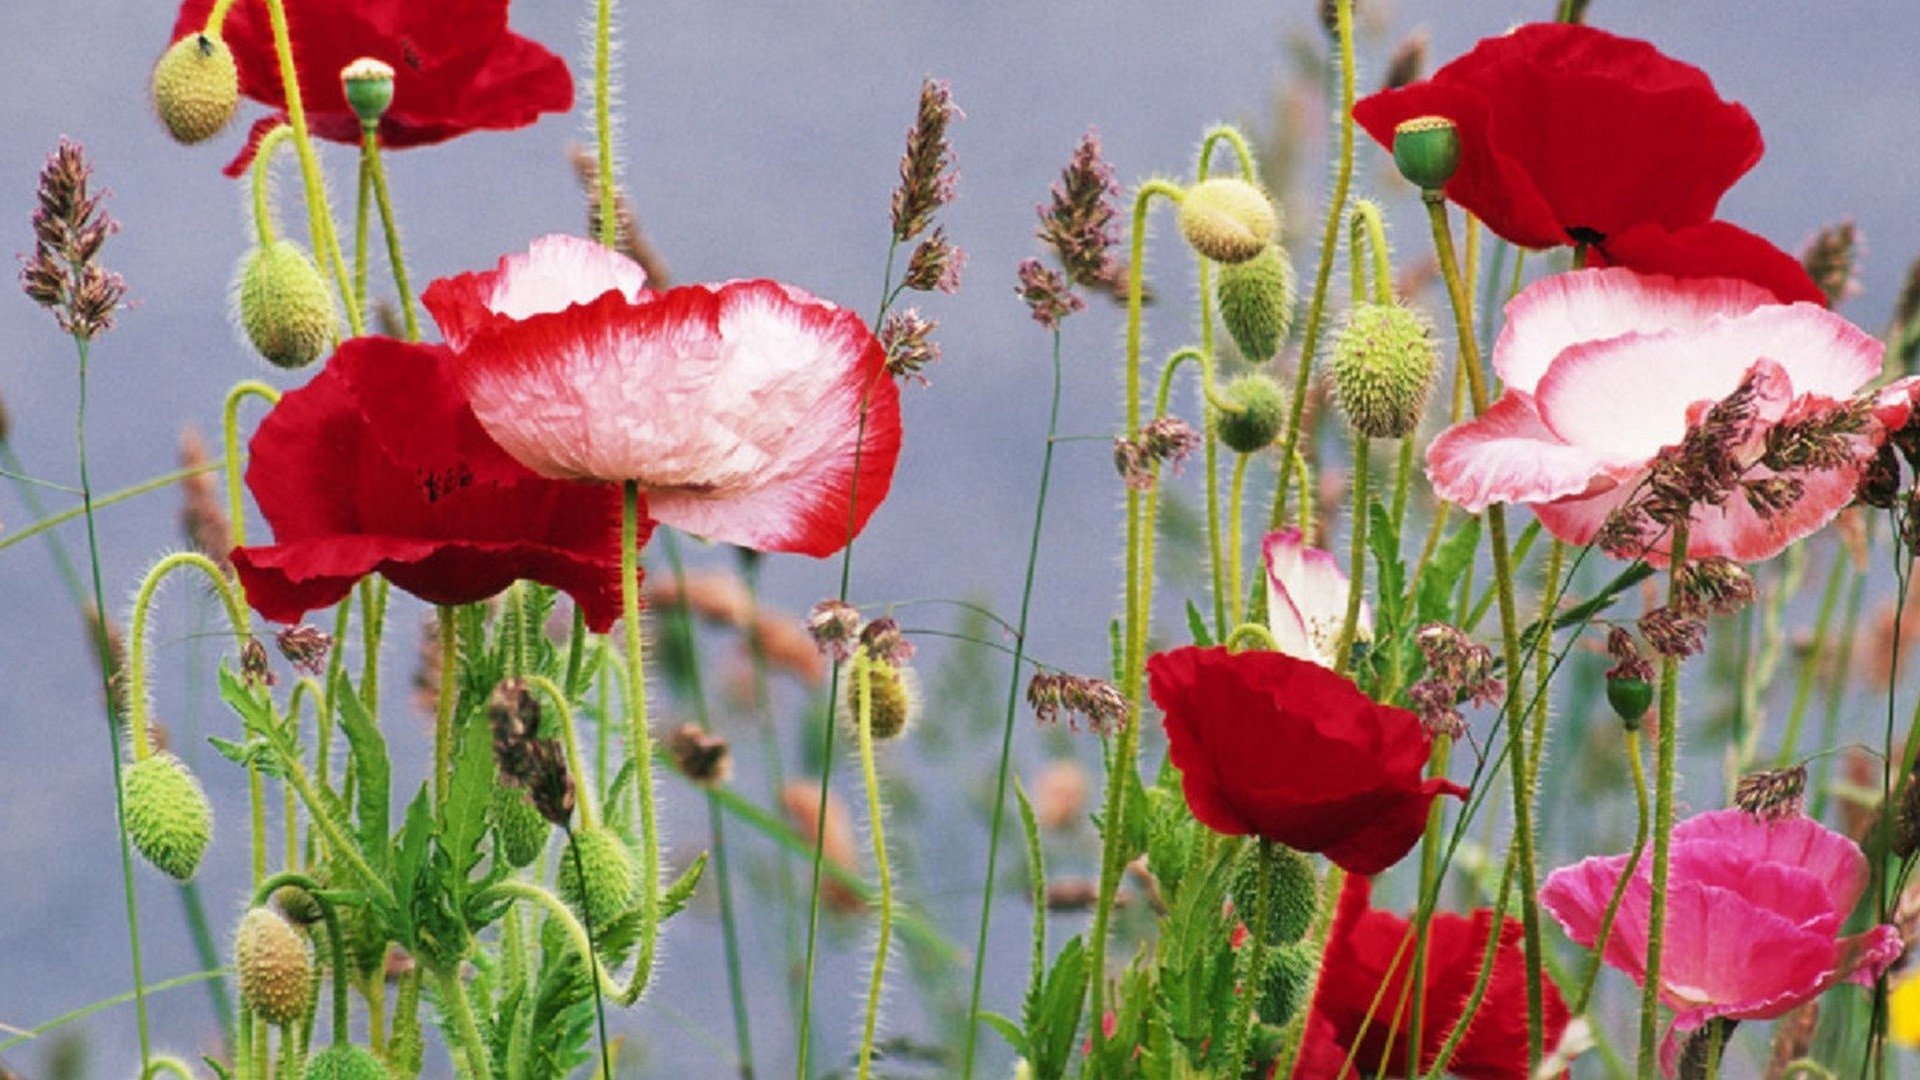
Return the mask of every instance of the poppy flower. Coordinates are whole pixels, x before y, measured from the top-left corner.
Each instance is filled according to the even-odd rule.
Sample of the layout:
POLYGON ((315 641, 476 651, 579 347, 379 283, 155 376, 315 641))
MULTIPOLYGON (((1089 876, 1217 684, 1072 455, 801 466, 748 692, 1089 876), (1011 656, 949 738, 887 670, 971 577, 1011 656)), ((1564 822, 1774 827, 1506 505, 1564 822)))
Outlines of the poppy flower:
POLYGON ((1530 249, 1586 242, 1597 265, 1624 265, 1649 272, 1748 278, 1771 289, 1782 302, 1821 300, 1822 294, 1793 258, 1754 234, 1712 219, 1721 196, 1758 161, 1764 149, 1760 131, 1745 107, 1721 99, 1704 71, 1661 54, 1652 44, 1581 25, 1531 24, 1482 42, 1419 83, 1370 95, 1354 105, 1353 117, 1382 145, 1390 148, 1399 123, 1430 114, 1453 120, 1461 139, 1460 166, 1444 188, 1448 197, 1481 219, 1497 235, 1530 249))
MULTIPOLYGON (((1279 651, 1332 669, 1350 592, 1349 580, 1333 554, 1307 545, 1299 528, 1288 528, 1269 533, 1262 542, 1263 556, 1267 573, 1268 625, 1279 651)), ((1362 601, 1355 636, 1357 640, 1370 640, 1372 632, 1370 609, 1362 601)))
MULTIPOLYGON (((381 145, 396 148, 441 142, 475 130, 506 130, 529 126, 543 114, 572 108, 573 82, 565 61, 541 45, 508 30, 508 0, 450 0, 429 4, 411 0, 284 0, 306 122, 316 137, 356 145, 363 139, 360 121, 346 101, 339 72, 355 60, 372 57, 394 68, 394 101, 379 122, 381 145)), ((243 94, 277 111, 256 124, 245 149, 225 171, 238 177, 250 165, 259 137, 285 118, 286 102, 265 0, 234 0, 220 31, 233 54, 243 94)), ((184 0, 170 40, 177 41, 204 28, 215 0, 184 0)))
MULTIPOLYGON (((1882 344, 1845 320, 1814 304, 1780 305, 1763 288, 1730 278, 1678 279, 1611 267, 1555 275, 1531 285, 1507 305, 1506 324, 1494 348, 1493 365, 1506 390, 1485 414, 1444 431, 1427 449, 1427 471, 1438 494, 1473 513, 1494 502, 1527 503, 1550 533, 1573 544, 1592 543, 1611 514, 1643 491, 1655 455, 1681 442, 1706 409, 1752 378, 1758 387, 1753 424, 1740 442, 1727 445, 1750 482, 1778 475, 1761 464, 1766 431, 1784 418, 1840 407, 1881 371, 1882 344)), ((1750 562, 1768 558, 1822 526, 1852 500, 1861 471, 1888 427, 1905 421, 1905 407, 1888 406, 1848 441, 1853 451, 1837 465, 1793 470, 1800 495, 1781 511, 1764 515, 1737 493, 1718 505, 1696 505, 1689 521, 1689 553, 1750 562)))
POLYGON ((1151 697, 1162 710, 1173 763, 1181 770, 1184 795, 1196 819, 1219 833, 1258 836, 1303 851, 1321 853, 1353 874, 1375 874, 1398 862, 1421 836, 1432 801, 1443 793, 1465 798, 1467 790, 1445 779, 1424 777, 1432 739, 1412 712, 1371 701, 1352 681, 1310 661, 1274 652, 1231 653, 1224 648, 1183 647, 1149 657, 1147 668, 1151 697))
POLYGON ((395 585, 431 603, 450 605, 484 600, 521 578, 567 591, 596 632, 608 630, 621 611, 619 494, 611 489, 547 480, 531 473, 501 450, 478 424, 451 377, 452 355, 442 347, 368 336, 344 342, 310 384, 285 394, 252 438, 246 481, 275 538, 272 545, 237 548, 232 557, 251 606, 271 621, 293 623, 309 611, 336 603, 364 576, 379 572, 395 585))
MULTIPOLYGON (((1672 834, 1659 997, 1677 1013, 1661 1056, 1670 1069, 1679 1035, 1715 1019, 1756 1020, 1776 1018, 1842 982, 1870 984, 1902 953, 1898 928, 1883 924, 1859 934, 1840 937, 1843 926, 1869 882, 1869 861, 1850 839, 1802 816, 1768 822, 1739 809, 1702 813, 1675 826, 1672 834)), ((1595 948, 1601 923, 1629 856, 1592 857, 1550 873, 1540 892, 1541 902, 1578 945, 1595 948)), ((1650 860, 1641 860, 1627 886, 1601 957, 1644 986, 1652 888, 1650 860)))
MULTIPOLYGON (((1411 998, 1408 983, 1414 955, 1407 918, 1370 908, 1371 881, 1354 874, 1345 880, 1335 911, 1294 1077, 1300 1080, 1419 1075, 1430 1069, 1458 1021, 1477 981, 1494 917, 1486 907, 1465 915, 1436 911, 1428 923, 1418 1070, 1408 1067, 1411 998), (1352 1068, 1341 1070, 1351 1054, 1352 1068)), ((1485 995, 1448 1063, 1447 1072, 1464 1080, 1527 1080, 1528 1018, 1526 971, 1519 920, 1503 919, 1493 969, 1485 995)), ((1552 980, 1543 984, 1543 1048, 1564 1058, 1577 1048, 1578 1027, 1569 1039, 1570 1012, 1552 980)))
POLYGON ((536 240, 526 254, 504 257, 496 270, 434 281, 422 298, 460 359, 453 369, 482 425, 514 457, 544 477, 637 483, 647 494, 653 518, 691 533, 753 549, 825 556, 842 548, 865 523, 889 490, 901 439, 898 390, 887 374, 883 348, 857 316, 794 287, 763 279, 648 291, 638 265, 579 237, 551 236, 536 240))

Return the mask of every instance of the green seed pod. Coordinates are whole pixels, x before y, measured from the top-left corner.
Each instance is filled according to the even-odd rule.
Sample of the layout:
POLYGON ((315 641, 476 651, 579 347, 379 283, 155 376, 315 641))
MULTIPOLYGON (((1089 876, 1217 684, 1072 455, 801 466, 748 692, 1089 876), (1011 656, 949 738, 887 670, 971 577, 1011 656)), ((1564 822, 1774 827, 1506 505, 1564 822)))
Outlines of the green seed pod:
POLYGON ((489 810, 490 819, 498 831, 503 855, 509 865, 517 869, 530 865, 545 849, 552 827, 518 787, 501 784, 494 789, 489 810))
POLYGON ((566 902, 596 925, 606 924, 624 913, 642 885, 631 851, 623 838, 605 825, 577 830, 574 839, 583 873, 576 873, 575 853, 566 850, 560 858, 557 882, 560 895, 566 902))
POLYGON ((1271 201, 1261 189, 1242 179, 1227 177, 1202 181, 1187 189, 1182 198, 1178 215, 1179 227, 1189 244, 1203 256, 1220 263, 1239 263, 1255 258, 1273 242, 1279 230, 1279 215, 1271 201))
POLYGON ((1289 333, 1297 298, 1295 273, 1282 247, 1270 244, 1255 258, 1221 267, 1217 289, 1217 298, 1221 319, 1239 350, 1248 361, 1258 363, 1272 359, 1289 333))
POLYGON ((879 742, 900 736, 920 712, 918 685, 912 671, 906 667, 868 658, 863 652, 857 656, 843 687, 840 717, 848 730, 857 734, 862 673, 866 672, 870 690, 869 719, 871 734, 879 742))
POLYGON ((212 835, 212 810, 198 780, 176 756, 161 752, 127 766, 123 773, 126 823, 131 841, 144 858, 158 869, 181 882, 192 878, 212 835))
POLYGON ((391 1080, 391 1075, 385 1063, 368 1049, 349 1043, 341 1043, 315 1054, 309 1061, 303 1075, 304 1080, 391 1080))
POLYGON ((1284 429, 1287 421, 1287 405, 1285 392, 1275 380, 1263 374, 1248 374, 1221 388, 1220 396, 1239 409, 1231 412, 1214 407, 1208 411, 1215 434, 1223 444, 1237 453, 1251 454, 1269 447, 1284 429))
POLYGON ((1653 688, 1649 680, 1628 676, 1617 676, 1606 679, 1606 693, 1610 705, 1629 730, 1637 730, 1651 706, 1653 698, 1653 688))
POLYGON ((237 294, 239 320, 252 344, 264 358, 278 367, 290 369, 302 367, 321 357, 331 345, 336 328, 335 308, 324 277, 300 247, 284 239, 254 248, 243 263, 237 294))
POLYGON ((344 94, 350 107, 364 124, 372 124, 378 121, 392 103, 394 92, 394 68, 376 58, 362 57, 347 65, 341 72, 344 94))
POLYGON ((1430 327, 1417 313, 1397 304, 1362 303, 1352 309, 1334 347, 1331 368, 1336 396, 1355 432, 1370 438, 1404 438, 1417 429, 1435 379, 1439 360, 1430 327))
POLYGON ((234 116, 239 96, 238 72, 232 53, 221 38, 203 33, 184 37, 166 49, 152 72, 151 91, 156 112, 175 140, 188 145, 203 141, 218 133, 234 116))
POLYGON ((1404 120, 1395 129, 1392 151, 1396 166, 1405 178, 1427 191, 1439 191, 1455 173, 1460 163, 1462 145, 1455 123, 1447 117, 1427 115, 1404 120))
POLYGON ((1318 969, 1319 953, 1312 942, 1301 941, 1278 948, 1269 954, 1258 1010, 1261 1020, 1271 1025, 1284 1025, 1308 1004, 1318 969))
MULTIPOLYGON (((1270 945, 1279 946, 1299 941, 1305 936, 1317 908, 1318 881, 1310 858, 1291 848, 1276 844, 1273 860, 1273 875, 1269 885, 1267 916, 1263 936, 1270 945)), ((1248 846, 1230 893, 1237 914, 1249 923, 1250 931, 1261 932, 1250 923, 1257 908, 1260 879, 1257 846, 1248 846)))
POLYGON ((272 1024, 288 1024, 302 1018, 309 1008, 314 967, 311 947, 307 937, 271 907, 254 907, 243 916, 236 937, 235 955, 241 1001, 261 1019, 272 1024))

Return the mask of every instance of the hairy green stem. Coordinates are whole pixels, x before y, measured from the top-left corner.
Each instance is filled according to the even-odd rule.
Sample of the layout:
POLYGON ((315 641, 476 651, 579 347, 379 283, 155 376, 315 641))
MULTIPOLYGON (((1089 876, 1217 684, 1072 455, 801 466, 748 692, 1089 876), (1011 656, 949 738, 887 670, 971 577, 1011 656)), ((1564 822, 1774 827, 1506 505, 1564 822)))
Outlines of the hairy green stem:
POLYGON ((1369 440, 1367 436, 1356 432, 1353 439, 1352 516, 1348 596, 1335 653, 1335 670, 1343 675, 1349 672, 1352 653, 1364 591, 1367 550, 1367 523, 1370 515, 1369 502, 1369 440))
MULTIPOLYGON (((1674 815, 1674 795, 1677 740, 1678 686, 1679 658, 1667 654, 1661 662, 1655 777, 1655 796, 1652 838, 1651 891, 1644 986, 1640 1011, 1638 1074, 1641 1080, 1653 1080, 1659 1071, 1657 1041, 1671 837, 1674 815)), ((1670 543, 1670 579, 1669 604, 1679 597, 1679 571, 1685 566, 1689 523, 1684 519, 1673 527, 1670 543)))
POLYGON ((855 655, 852 672, 857 695, 856 732, 880 895, 875 953, 866 997, 864 1018, 857 1070, 857 1080, 869 1080, 881 997, 893 923, 893 885, 884 832, 884 814, 880 796, 880 783, 875 762, 872 727, 872 665, 881 662, 863 650, 855 655))
MULTIPOLYGON (((435 712, 433 768, 433 796, 436 809, 444 808, 449 786, 453 715, 459 694, 458 663, 458 621, 455 607, 438 604, 436 611, 439 652, 439 682, 435 712)), ((587 786, 585 774, 576 772, 582 784, 587 786)))
POLYGON ((395 287, 399 298, 407 341, 418 341, 420 337, 415 301, 410 286, 400 238, 389 194, 377 137, 377 123, 363 123, 363 160, 366 174, 370 178, 375 201, 378 207, 395 287))
POLYGON ((434 968, 432 973, 439 988, 441 1006, 452 1022, 451 1037, 458 1042, 465 1057, 471 1080, 492 1080, 490 1058, 486 1043, 481 1034, 464 984, 457 965, 434 968))
POLYGON ((244 610, 227 578, 209 558, 196 552, 177 552, 162 559, 148 572, 137 591, 128 633, 128 719, 134 760, 146 760, 153 752, 148 730, 146 632, 153 598, 160 583, 173 570, 185 567, 201 570, 212 583, 215 593, 221 600, 237 637, 244 640, 246 623, 244 610))
POLYGON ((330 263, 334 273, 334 285, 346 309, 352 336, 364 333, 362 315, 351 301, 351 286, 328 204, 324 183, 309 133, 285 12, 283 0, 264 0, 267 7, 287 112, 299 158, 309 218, 310 233, 316 258, 324 264, 330 263))
MULTIPOLYGON (((634 479, 623 482, 621 577, 627 677, 625 706, 629 729, 629 756, 632 764, 639 811, 642 849, 639 952, 636 962, 635 983, 643 992, 651 974, 659 932, 660 892, 660 850, 654 791, 651 738, 648 729, 642 630, 640 625, 638 583, 638 545, 639 485, 634 479)), ((609 0, 602 0, 603 11, 609 0)))

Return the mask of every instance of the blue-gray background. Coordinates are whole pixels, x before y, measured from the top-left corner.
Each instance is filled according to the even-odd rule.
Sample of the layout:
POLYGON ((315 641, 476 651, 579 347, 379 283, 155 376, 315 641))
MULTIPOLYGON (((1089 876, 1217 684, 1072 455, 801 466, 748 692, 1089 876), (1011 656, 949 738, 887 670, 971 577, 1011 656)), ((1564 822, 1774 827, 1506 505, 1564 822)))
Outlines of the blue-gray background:
MULTIPOLYGON (((920 78, 948 77, 969 118, 956 128, 962 195, 944 218, 969 257, 965 291, 922 304, 945 325, 931 387, 906 393, 907 438, 893 495, 862 541, 854 579, 858 598, 985 596, 1008 612, 1015 602, 1044 424, 1047 340, 1011 293, 1013 264, 1033 252, 1032 210, 1087 125, 1097 125, 1123 181, 1187 172, 1198 136, 1211 122, 1261 117, 1286 63, 1285 35, 1312 31, 1315 3, 976 0, 968 3, 731 4, 671 0, 623 4, 624 175, 650 233, 682 280, 772 275, 867 311, 879 292, 888 195, 920 78)), ((112 490, 171 467, 182 421, 215 431, 220 397, 236 379, 267 376, 227 325, 226 287, 246 240, 240 187, 219 174, 239 135, 188 151, 169 142, 147 111, 146 77, 174 19, 170 5, 113 0, 10 0, 1 16, 0 248, 27 249, 34 172, 62 133, 86 143, 124 229, 103 257, 126 277, 133 306, 95 352, 94 483, 112 490)), ((1591 19, 1707 68, 1724 94, 1749 106, 1767 135, 1768 156, 1722 203, 1722 213, 1792 249, 1825 221, 1856 217, 1871 246, 1851 316, 1878 332, 1920 238, 1915 196, 1920 110, 1909 55, 1920 17, 1905 0, 1825 4, 1596 2, 1591 19)), ((79 621, 37 541, 0 554, 0 1025, 26 1027, 129 986, 103 724, 79 621)), ((479 135, 388 159, 415 281, 482 266, 542 233, 579 228, 579 206, 562 148, 583 131, 579 117, 555 116, 523 132, 479 135)), ((1035 620, 1034 647, 1047 659, 1097 671, 1118 582, 1114 477, 1102 442, 1063 446, 1035 620)), ((11 292, 0 300, 0 388, 13 414, 14 443, 32 475, 72 484, 75 369, 71 348, 41 311, 11 292)), ((686 1022, 728 1039, 716 922, 704 911, 675 922, 656 1000, 615 1023, 658 1038, 650 1059, 668 1075, 718 1075, 723 1070, 686 1022)), ((1109 432, 1117 416, 1117 318, 1100 308, 1069 323, 1066 432, 1109 432)), ((180 542, 171 492, 104 511, 101 536, 109 601, 122 611, 145 564, 180 542)), ((1440 60, 1515 22, 1551 15, 1551 0, 1401 3, 1394 26, 1428 25, 1440 60)), ((945 858, 929 859, 917 904, 967 941, 985 851, 969 818, 956 814, 945 858)), ((236 769, 198 754, 222 821, 203 881, 219 927, 237 911, 244 861, 242 785, 236 769)), ((760 929, 747 939, 761 1066, 784 1071, 791 1043, 777 980, 777 931, 760 929)), ((867 940, 844 932, 822 969, 825 1060, 838 1061, 850 1041, 867 940)), ((194 970, 172 888, 139 869, 150 980, 194 970)), ((197 988, 157 996, 152 1004, 159 1045, 192 1053, 207 1044, 212 1019, 197 988)), ((515 28, 574 58, 588 4, 518 3, 515 28)), ((1002 910, 988 1003, 1011 1012, 1024 970, 1022 906, 1002 910)), ((1161 350, 1186 340, 1185 259, 1163 243, 1155 264, 1166 299, 1149 332, 1161 350)), ((781 558, 767 572, 772 599, 797 610, 834 588, 832 565, 781 558)), ((99 1075, 130 1074, 135 1058, 130 1008, 90 1023, 99 1075)), ((176 673, 189 655, 188 589, 163 598, 154 663, 176 673)), ((224 723, 171 675, 156 683, 161 715, 224 723)), ((0 489, 0 519, 14 529, 31 519, 12 488, 0 489)), ((702 818, 675 811, 684 848, 702 843, 702 818)), ((327 148, 338 204, 352 158, 327 148)), ((898 1023, 913 1027, 912 991, 897 985, 898 1023)), ((35 1075, 41 1056, 23 1046, 9 1062, 35 1075)), ((62 542, 83 551, 84 532, 69 526, 62 542)), ((396 744, 419 730, 393 723, 396 744)))

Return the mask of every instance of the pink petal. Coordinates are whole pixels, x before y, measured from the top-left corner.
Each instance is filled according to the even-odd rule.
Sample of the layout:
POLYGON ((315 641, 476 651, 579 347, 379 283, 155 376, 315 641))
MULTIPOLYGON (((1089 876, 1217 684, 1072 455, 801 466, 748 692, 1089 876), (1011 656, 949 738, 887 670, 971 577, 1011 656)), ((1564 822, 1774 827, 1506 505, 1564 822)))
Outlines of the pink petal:
MULTIPOLYGON (((1269 626, 1279 651, 1329 667, 1334 665, 1339 632, 1344 623, 1350 591, 1349 581, 1334 554, 1306 545, 1299 529, 1289 528, 1268 533, 1262 546, 1267 575, 1269 626)), ((1363 640, 1372 638, 1371 610, 1363 600, 1357 621, 1356 637, 1363 640)))
MULTIPOLYGON (((1629 856, 1588 857, 1578 863, 1551 871, 1539 892, 1540 901, 1576 944, 1593 949, 1615 888, 1626 868, 1629 856)), ((1628 974, 1637 984, 1643 983, 1647 938, 1649 890, 1647 884, 1645 857, 1622 899, 1605 946, 1604 959, 1607 964, 1628 974)))
POLYGON ((501 321, 518 320, 588 302, 614 290, 633 303, 645 292, 646 272, 630 259, 607 247, 579 237, 555 233, 535 239, 527 252, 503 256, 494 271, 466 273, 434 282, 422 298, 440 328, 446 343, 457 351, 464 349, 478 332, 501 321))
POLYGON ((1569 496, 1580 496, 1611 487, 1612 481, 1605 473, 1609 463, 1590 449, 1569 444, 1543 422, 1530 395, 1510 389, 1482 415, 1444 431, 1428 446, 1426 471, 1437 494, 1473 514, 1494 503, 1537 503, 1569 496))
POLYGON ((1869 882, 1869 861, 1854 842, 1813 820, 1799 815, 1768 824, 1739 809, 1723 809, 1699 814, 1676 825, 1672 838, 1677 845, 1704 842, 1724 843, 1738 848, 1756 861, 1781 862, 1803 868, 1826 884, 1835 910, 1850 911, 1869 882))
POLYGON ((1552 275, 1529 286, 1506 305, 1506 324, 1495 345, 1493 365, 1507 389, 1533 393, 1556 356, 1574 344, 1605 340, 1631 333, 1650 334, 1701 327, 1717 317, 1738 315, 1773 302, 1772 293, 1748 282, 1725 278, 1678 279, 1608 267, 1552 275))

